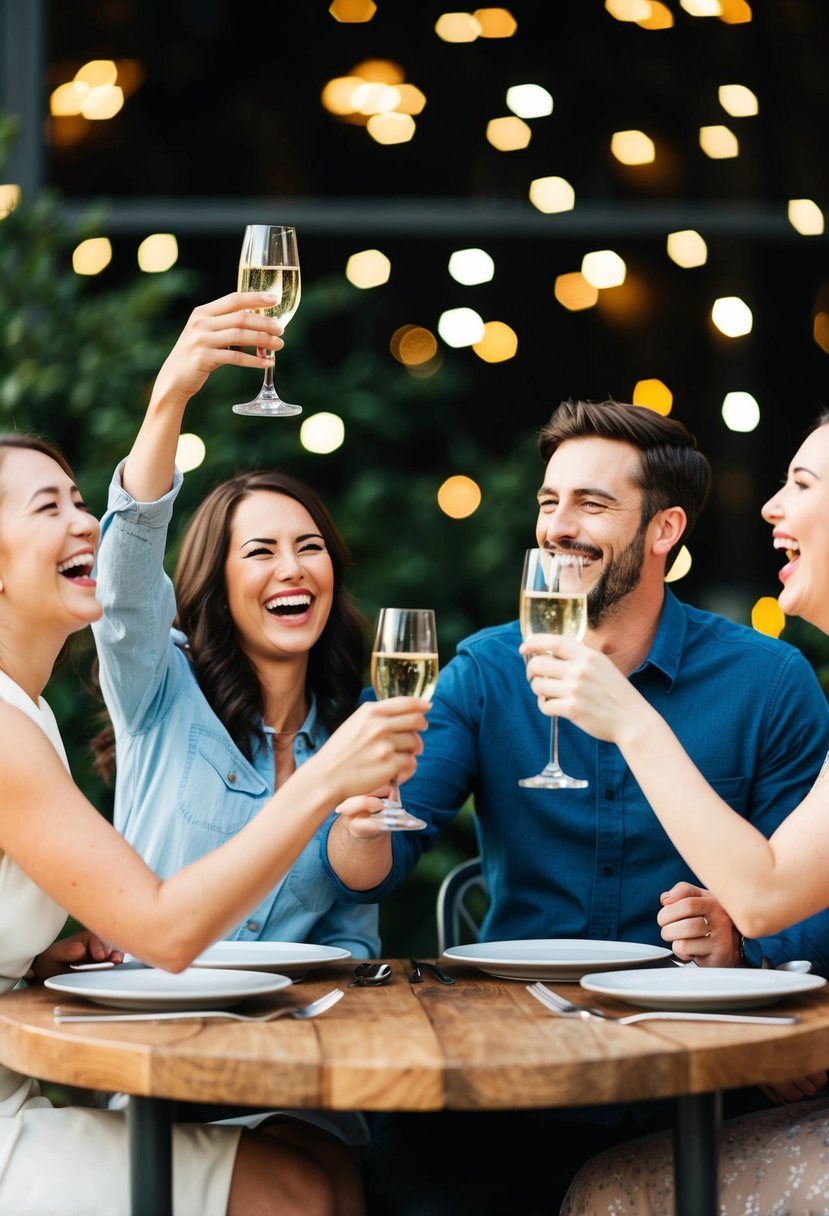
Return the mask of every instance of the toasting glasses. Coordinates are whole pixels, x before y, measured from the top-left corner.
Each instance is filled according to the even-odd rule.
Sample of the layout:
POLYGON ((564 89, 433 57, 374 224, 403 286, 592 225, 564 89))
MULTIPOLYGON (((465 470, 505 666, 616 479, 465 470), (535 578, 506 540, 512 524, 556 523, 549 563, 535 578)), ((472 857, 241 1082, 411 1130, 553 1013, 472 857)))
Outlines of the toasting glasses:
MULTIPOLYGON (((238 271, 238 290, 242 292, 270 292, 277 298, 272 308, 254 310, 277 318, 284 329, 299 307, 301 287, 296 235, 295 228, 282 226, 250 225, 245 229, 238 271)), ((302 406, 283 402, 276 391, 273 381, 273 366, 268 366, 265 371, 264 381, 257 396, 250 401, 232 406, 234 413, 264 417, 284 417, 302 413, 302 406)), ((270 352, 259 350, 260 355, 270 352)))

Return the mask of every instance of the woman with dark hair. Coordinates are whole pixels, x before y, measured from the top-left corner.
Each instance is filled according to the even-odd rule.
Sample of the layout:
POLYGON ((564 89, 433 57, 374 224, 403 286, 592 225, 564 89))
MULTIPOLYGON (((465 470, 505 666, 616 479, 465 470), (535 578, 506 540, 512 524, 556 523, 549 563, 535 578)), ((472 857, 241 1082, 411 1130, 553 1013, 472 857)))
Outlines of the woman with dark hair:
MULTIPOLYGON (((167 879, 158 878, 73 783, 55 719, 41 693, 69 636, 101 618, 92 571, 100 527, 85 506, 66 461, 51 445, 30 436, 0 436, 0 767, 4 791, 0 804, 0 992, 10 990, 24 977, 44 979, 83 961, 120 961, 126 950, 154 966, 178 972, 258 904, 327 818, 331 805, 413 769, 426 702, 404 698, 361 706, 233 839, 167 879), (50 946, 70 913, 88 929, 50 946)), ((255 1133, 228 1126, 177 1125, 173 1138, 175 1216, 247 1216, 252 1212, 281 1216, 361 1216, 363 1205, 359 1174, 349 1150, 316 1128, 281 1121, 255 1133)), ((91 1212, 125 1216, 129 1208, 126 1126, 122 1112, 54 1107, 40 1094, 37 1082, 0 1065, 0 1212, 24 1216, 83 1216, 91 1212)))
MULTIPOLYGON (((196 309, 157 378, 147 412, 131 452, 114 476, 96 572, 104 616, 95 626, 101 686, 113 724, 117 754, 115 825, 162 877, 201 856, 250 822, 293 771, 315 753, 358 702, 364 661, 362 620, 342 584, 350 555, 326 508, 307 486, 286 474, 269 471, 246 472, 217 486, 197 510, 183 542, 173 589, 163 570, 166 534, 182 479, 173 462, 186 406, 214 368, 231 363, 263 367, 268 360, 230 348, 242 344, 278 350, 281 330, 276 320, 243 310, 268 299, 237 293, 196 309)), ((288 872, 229 935, 241 941, 269 939, 343 947, 360 957, 378 956, 377 905, 340 904, 320 861, 324 835, 322 827, 288 872)))

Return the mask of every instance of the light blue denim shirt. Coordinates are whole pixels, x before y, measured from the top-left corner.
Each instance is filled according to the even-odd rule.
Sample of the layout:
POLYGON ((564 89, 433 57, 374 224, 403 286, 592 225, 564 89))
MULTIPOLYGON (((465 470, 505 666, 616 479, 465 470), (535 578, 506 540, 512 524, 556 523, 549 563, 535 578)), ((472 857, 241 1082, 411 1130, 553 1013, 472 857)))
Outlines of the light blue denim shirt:
MULTIPOLYGON (((273 734, 266 729, 267 745, 256 744, 251 764, 238 748, 200 690, 186 653, 184 636, 171 628, 176 613, 173 588, 163 568, 167 531, 182 479, 177 470, 172 490, 156 503, 138 503, 122 488, 120 465, 112 482, 97 561, 98 596, 105 614, 93 628, 99 657, 101 684, 118 744, 114 824, 160 877, 167 877, 222 844, 249 822, 274 792, 273 734)), ((377 957, 380 952, 377 904, 359 905, 341 899, 322 867, 321 852, 333 812, 279 883, 231 936, 239 940, 278 940, 340 946, 360 957, 377 957)), ((293 746, 298 767, 324 743, 328 733, 313 704, 293 746)))

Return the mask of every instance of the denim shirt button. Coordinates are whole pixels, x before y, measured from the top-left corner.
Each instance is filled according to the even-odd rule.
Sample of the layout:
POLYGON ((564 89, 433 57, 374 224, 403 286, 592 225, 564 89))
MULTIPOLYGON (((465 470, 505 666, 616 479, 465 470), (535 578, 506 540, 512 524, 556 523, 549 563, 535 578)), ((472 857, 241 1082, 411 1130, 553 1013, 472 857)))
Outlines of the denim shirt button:
POLYGON ((228 782, 232 784, 237 781, 237 773, 232 771, 227 774, 227 778, 228 782))
POLYGON ((256 932, 259 928, 258 922, 251 920, 246 923, 246 928, 251 932, 256 932))

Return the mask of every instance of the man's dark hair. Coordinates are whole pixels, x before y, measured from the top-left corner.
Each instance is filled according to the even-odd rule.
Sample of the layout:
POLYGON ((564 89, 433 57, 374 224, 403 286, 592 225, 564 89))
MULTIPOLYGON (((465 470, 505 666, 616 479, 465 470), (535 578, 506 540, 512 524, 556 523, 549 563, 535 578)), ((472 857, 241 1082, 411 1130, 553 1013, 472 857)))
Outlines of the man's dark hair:
POLYGON ((637 482, 643 492, 642 520, 645 524, 659 511, 672 506, 682 506, 688 520, 682 540, 687 538, 707 500, 711 484, 711 468, 706 458, 697 450, 695 437, 681 422, 663 416, 649 409, 611 400, 597 402, 569 400, 562 403, 539 433, 539 450, 546 464, 559 446, 567 440, 584 437, 597 437, 629 444, 640 451, 640 470, 637 482))

